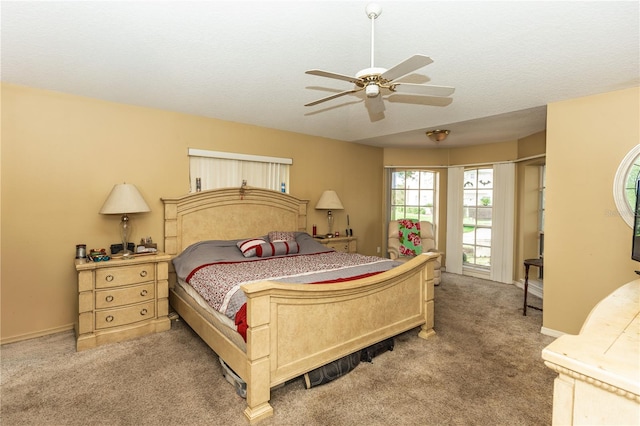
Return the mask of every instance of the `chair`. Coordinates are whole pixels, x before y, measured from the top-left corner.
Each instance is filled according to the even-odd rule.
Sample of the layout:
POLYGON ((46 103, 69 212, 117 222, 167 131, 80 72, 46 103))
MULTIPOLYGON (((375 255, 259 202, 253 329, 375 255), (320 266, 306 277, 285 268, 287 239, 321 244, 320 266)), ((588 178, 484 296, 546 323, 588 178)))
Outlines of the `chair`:
MULTIPOLYGON (((441 254, 439 255, 434 265, 434 284, 439 285, 441 281, 442 254, 435 248, 435 239, 434 226, 431 222, 425 221, 420 221, 420 235, 422 250, 424 252, 433 252, 441 254)), ((400 252, 400 228, 397 220, 389 221, 388 234, 388 253, 391 259, 403 262, 408 261, 413 256, 402 255, 400 252)))

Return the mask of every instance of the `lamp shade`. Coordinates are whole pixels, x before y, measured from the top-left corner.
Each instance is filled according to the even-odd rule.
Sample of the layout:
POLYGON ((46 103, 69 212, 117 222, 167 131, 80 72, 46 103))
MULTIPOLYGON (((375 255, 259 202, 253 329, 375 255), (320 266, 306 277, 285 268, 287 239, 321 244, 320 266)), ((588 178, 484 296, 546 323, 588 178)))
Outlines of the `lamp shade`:
POLYGON ((134 213, 149 212, 150 209, 135 185, 124 183, 122 184, 116 184, 111 191, 100 211, 101 214, 121 214, 134 213))
POLYGON ((336 192, 332 190, 325 190, 321 196, 315 207, 317 209, 336 210, 340 210, 344 209, 344 208, 336 192))

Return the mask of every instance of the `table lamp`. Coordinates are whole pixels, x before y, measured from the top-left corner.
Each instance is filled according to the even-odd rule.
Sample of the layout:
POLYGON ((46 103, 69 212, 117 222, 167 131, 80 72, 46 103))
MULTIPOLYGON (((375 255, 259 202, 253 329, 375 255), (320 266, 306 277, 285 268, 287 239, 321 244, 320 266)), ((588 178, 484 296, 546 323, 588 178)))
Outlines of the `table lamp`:
POLYGON ((100 214, 121 214, 120 229, 121 239, 123 246, 122 256, 126 258, 131 257, 133 253, 128 250, 127 244, 132 226, 128 214, 135 213, 149 212, 151 210, 134 184, 130 184, 125 183, 121 184, 116 184, 111 191, 100 211, 100 214))
POLYGON ((329 230, 327 236, 332 238, 333 234, 333 220, 332 210, 340 210, 344 209, 344 208, 337 194, 334 190, 325 190, 322 194, 320 198, 315 207, 316 209, 321 210, 328 210, 327 214, 328 228, 329 230))

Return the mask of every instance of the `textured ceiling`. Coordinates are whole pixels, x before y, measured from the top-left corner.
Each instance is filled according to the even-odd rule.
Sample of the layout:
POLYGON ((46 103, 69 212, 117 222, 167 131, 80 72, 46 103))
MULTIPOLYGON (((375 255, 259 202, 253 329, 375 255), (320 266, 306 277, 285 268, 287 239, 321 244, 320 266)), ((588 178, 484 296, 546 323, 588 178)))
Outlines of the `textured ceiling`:
POLYGON ((450 99, 422 97, 420 103, 397 94, 388 97, 384 119, 371 120, 361 94, 349 95, 309 108, 303 104, 351 88, 351 83, 304 74, 312 68, 350 75, 370 66, 371 24, 364 11, 368 2, 333 1, 69 2, 1 2, 1 81, 135 105, 139 105, 378 146, 437 147, 424 136, 427 129, 446 128, 453 131, 445 146, 456 146, 513 140, 544 130, 547 103, 626 88, 639 85, 640 13, 639 2, 523 1, 394 1, 378 2, 384 11, 375 22, 375 66, 389 68, 416 53, 430 56, 435 62, 407 76, 404 81, 456 87, 450 99))

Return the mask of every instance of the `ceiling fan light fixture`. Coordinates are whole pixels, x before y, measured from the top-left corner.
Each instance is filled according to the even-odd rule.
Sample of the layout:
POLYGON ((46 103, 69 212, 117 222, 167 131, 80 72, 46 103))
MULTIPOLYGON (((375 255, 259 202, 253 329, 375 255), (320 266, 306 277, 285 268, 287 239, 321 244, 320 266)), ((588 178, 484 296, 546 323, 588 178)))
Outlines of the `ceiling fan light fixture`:
POLYGON ((431 140, 437 143, 444 141, 448 136, 450 134, 450 130, 444 130, 436 129, 438 130, 427 131, 426 134, 431 140))
POLYGON ((368 83, 365 89, 365 92, 368 97, 376 97, 379 93, 379 86, 375 83, 368 83))

